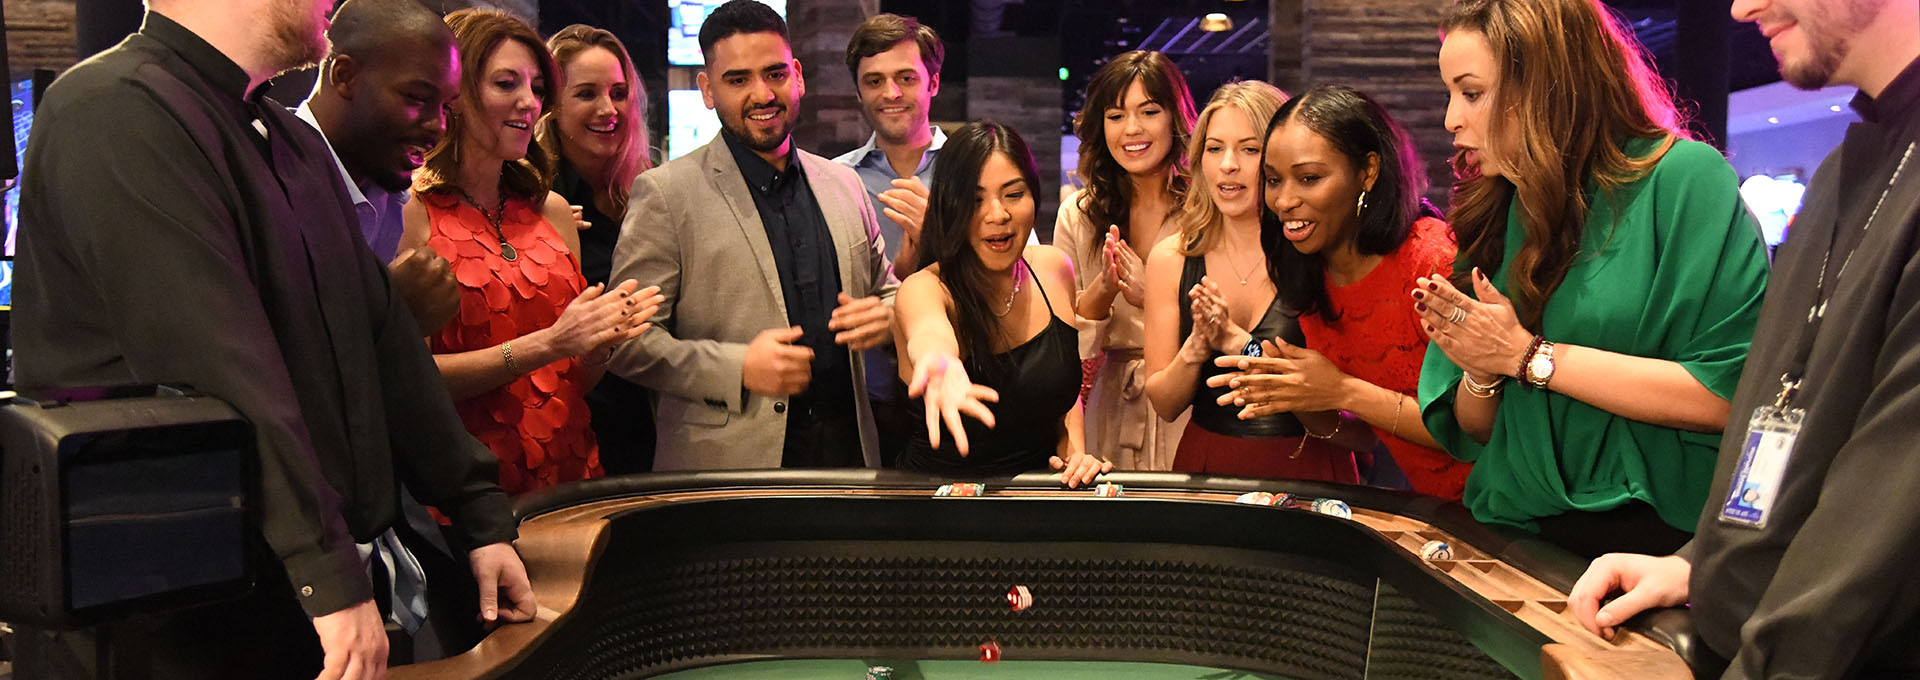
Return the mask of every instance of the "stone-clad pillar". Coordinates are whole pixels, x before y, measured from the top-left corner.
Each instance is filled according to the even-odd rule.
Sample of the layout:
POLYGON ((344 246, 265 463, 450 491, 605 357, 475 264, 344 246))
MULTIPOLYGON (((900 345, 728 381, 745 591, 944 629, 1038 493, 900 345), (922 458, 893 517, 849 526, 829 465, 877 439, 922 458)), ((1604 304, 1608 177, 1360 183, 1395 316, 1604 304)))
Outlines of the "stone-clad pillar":
POLYGON ((1269 33, 1268 44, 1269 58, 1268 81, 1289 93, 1302 89, 1307 80, 1305 46, 1302 40, 1305 29, 1304 23, 1306 19, 1305 6, 1308 0, 1269 0, 1269 33))
POLYGON ((800 148, 831 158, 864 144, 870 133, 860 113, 854 80, 845 67, 844 54, 850 35, 866 17, 878 12, 878 0, 789 0, 787 7, 789 33, 796 58, 801 62, 808 94, 801 103, 801 117, 794 134, 800 148))
POLYGON ((1430 187, 1427 196, 1443 207, 1452 178, 1447 164, 1452 152, 1450 134, 1443 128, 1447 93, 1438 73, 1438 26, 1441 12, 1452 0, 1270 0, 1275 7, 1293 5, 1302 8, 1295 37, 1283 40, 1284 19, 1276 15, 1270 49, 1274 71, 1269 74, 1279 83, 1298 82, 1293 86, 1282 85, 1291 95, 1320 84, 1342 84, 1356 87, 1381 103, 1406 128, 1428 169, 1430 187), (1297 82, 1285 68, 1292 51, 1285 42, 1297 42, 1301 58, 1297 82))
POLYGON ((1060 198, 1061 124, 1064 99, 1058 68, 1061 62, 1059 41, 1051 38, 975 38, 969 42, 969 81, 966 94, 969 120, 992 120, 1011 127, 1025 139, 1032 151, 1044 186, 1035 188, 1040 200, 1034 226, 1043 242, 1052 243, 1052 229, 1060 198))

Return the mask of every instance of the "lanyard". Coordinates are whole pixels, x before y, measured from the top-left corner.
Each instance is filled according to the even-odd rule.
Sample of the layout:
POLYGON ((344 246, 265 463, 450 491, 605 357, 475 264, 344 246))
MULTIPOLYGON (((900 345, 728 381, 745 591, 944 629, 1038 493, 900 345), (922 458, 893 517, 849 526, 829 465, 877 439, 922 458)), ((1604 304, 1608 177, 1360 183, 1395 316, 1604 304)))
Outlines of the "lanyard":
MULTIPOLYGON (((1819 330, 1824 320, 1824 313, 1830 296, 1828 272, 1832 254, 1838 241, 1840 230, 1837 226, 1830 235, 1817 282, 1814 301, 1810 308, 1794 358, 1781 378, 1782 386, 1774 404, 1775 408, 1783 410, 1798 391, 1819 330)), ((1860 227, 1860 236, 1848 249, 1839 268, 1833 274, 1831 287, 1837 288, 1840 277, 1844 274, 1854 254, 1867 238, 1867 234, 1885 200, 1902 175, 1915 149, 1915 143, 1909 143, 1891 177, 1876 201, 1872 210, 1860 227)))

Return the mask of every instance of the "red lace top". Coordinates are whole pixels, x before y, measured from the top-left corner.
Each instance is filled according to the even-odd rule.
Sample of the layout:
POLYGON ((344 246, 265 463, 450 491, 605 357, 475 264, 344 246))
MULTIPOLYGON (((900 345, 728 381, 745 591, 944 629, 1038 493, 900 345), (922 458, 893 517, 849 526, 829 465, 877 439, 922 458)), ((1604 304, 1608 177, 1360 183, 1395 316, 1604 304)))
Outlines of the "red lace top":
MULTIPOLYGON (((449 261, 462 293, 457 317, 429 340, 433 353, 456 353, 488 348, 551 325, 586 285, 577 261, 553 227, 524 199, 509 199, 500 228, 518 256, 511 263, 500 256, 499 241, 484 215, 458 198, 436 193, 422 196, 431 223, 428 245, 449 261)), ((500 458, 500 487, 512 496, 552 485, 603 476, 585 399, 584 368, 577 359, 567 359, 542 366, 517 366, 531 372, 498 388, 455 404, 468 431, 500 458)))
MULTIPOLYGON (((1422 218, 1415 223, 1408 239, 1398 250, 1385 256, 1366 277, 1345 286, 1326 285, 1337 321, 1330 325, 1323 314, 1301 316, 1300 325, 1308 347, 1322 353, 1343 372, 1381 387, 1414 397, 1428 341, 1419 327, 1420 320, 1408 295, 1416 278, 1430 274, 1449 275, 1457 250, 1449 225, 1436 218, 1422 218)), ((1423 494, 1452 499, 1461 498, 1470 466, 1440 450, 1421 446, 1391 434, 1387 428, 1373 427, 1415 490, 1423 494)), ((1402 409, 1396 431, 1423 426, 1417 407, 1402 409)))

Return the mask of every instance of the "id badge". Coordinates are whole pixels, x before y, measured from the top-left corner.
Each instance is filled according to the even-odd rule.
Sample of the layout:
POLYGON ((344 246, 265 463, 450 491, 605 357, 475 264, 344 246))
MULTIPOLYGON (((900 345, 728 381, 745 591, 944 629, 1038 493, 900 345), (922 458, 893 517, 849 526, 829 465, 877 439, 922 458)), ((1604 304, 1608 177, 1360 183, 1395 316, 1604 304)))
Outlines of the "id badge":
POLYGON ((1756 408, 1749 422, 1745 441, 1727 498, 1720 512, 1720 520, 1725 523, 1756 528, 1765 528, 1770 511, 1777 496, 1804 417, 1804 410, 1767 405, 1756 408))

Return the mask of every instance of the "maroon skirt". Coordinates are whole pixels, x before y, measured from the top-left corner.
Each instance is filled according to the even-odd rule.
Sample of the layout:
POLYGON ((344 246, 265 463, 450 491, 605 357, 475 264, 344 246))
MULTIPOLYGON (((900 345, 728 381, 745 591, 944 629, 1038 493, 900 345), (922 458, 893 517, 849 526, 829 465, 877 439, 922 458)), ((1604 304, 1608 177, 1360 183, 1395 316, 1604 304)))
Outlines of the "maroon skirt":
POLYGON ((1182 434, 1172 466, 1173 471, 1208 474, 1318 481, 1360 485, 1353 452, 1319 439, 1299 437, 1250 439, 1219 434, 1190 422, 1182 434))

